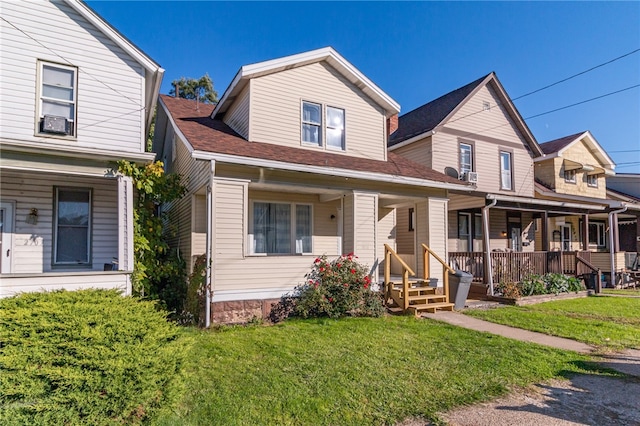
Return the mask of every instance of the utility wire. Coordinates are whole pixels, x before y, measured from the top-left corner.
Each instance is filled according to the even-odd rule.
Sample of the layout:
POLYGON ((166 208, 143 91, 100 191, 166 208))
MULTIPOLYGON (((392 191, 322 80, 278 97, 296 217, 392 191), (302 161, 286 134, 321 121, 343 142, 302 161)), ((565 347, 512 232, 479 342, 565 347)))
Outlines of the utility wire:
POLYGON ((552 110, 548 111, 525 118, 526 120, 538 117, 569 108, 586 103, 599 99, 629 90, 640 87, 640 84, 636 84, 636 85, 602 95, 569 105, 552 110))
POLYGON ((576 77, 587 73, 596 69, 604 66, 626 57, 631 55, 640 51, 640 48, 638 48, 621 56, 600 64, 578 73, 571 76, 558 81, 543 87, 519 96, 511 100, 514 101, 550 88, 554 86, 572 79, 576 77))

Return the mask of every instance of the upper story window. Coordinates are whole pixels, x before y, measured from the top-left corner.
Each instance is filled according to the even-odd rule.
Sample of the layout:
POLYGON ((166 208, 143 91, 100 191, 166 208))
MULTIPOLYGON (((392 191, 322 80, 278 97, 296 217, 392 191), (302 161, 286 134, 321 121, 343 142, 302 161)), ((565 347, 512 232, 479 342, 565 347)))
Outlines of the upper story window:
POLYGON ((305 143, 310 143, 322 146, 322 105, 308 102, 303 102, 302 117, 302 141, 305 143))
POLYGON ((54 221, 54 236, 55 240, 53 258, 53 264, 61 266, 81 265, 86 266, 90 265, 91 199, 91 190, 80 188, 55 188, 54 221))
POLYGON ((77 89, 77 68, 68 66, 43 62, 39 62, 39 91, 37 125, 37 133, 42 133, 67 136, 75 136, 76 131, 77 89))
POLYGON ((501 170, 500 185, 501 189, 506 190, 513 190, 512 156, 510 152, 500 151, 500 172, 501 170))
POLYGON ((576 171, 574 170, 565 170, 564 173, 564 178, 565 182, 570 183, 576 183, 576 171))
POLYGON ((586 176, 587 184, 590 187, 598 187, 598 179, 597 175, 588 175, 586 176))
POLYGON ((301 129, 301 139, 303 144, 310 144, 331 149, 341 150, 345 151, 345 110, 320 104, 303 101, 302 106, 301 129))
POLYGON ((460 143, 460 178, 463 180, 467 173, 473 171, 473 146, 469 144, 465 143, 460 143))

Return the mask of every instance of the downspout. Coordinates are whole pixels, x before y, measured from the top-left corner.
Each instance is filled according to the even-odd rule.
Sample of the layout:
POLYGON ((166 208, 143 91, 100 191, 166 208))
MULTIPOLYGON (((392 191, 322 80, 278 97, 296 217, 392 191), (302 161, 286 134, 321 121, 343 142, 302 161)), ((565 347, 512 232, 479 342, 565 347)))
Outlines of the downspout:
POLYGON ((495 206, 498 200, 494 198, 489 205, 484 206, 482 209, 482 213, 484 233, 484 243, 487 266, 489 287, 491 296, 495 295, 494 294, 493 276, 493 270, 491 261, 490 250, 490 244, 489 221, 489 209, 495 206))
POLYGON ((609 222, 609 234, 610 256, 611 275, 610 281, 610 285, 615 285, 615 255, 614 251, 615 247, 614 242, 614 231, 617 235, 617 230, 618 229, 614 230, 613 220, 613 216, 626 211, 628 206, 624 205, 621 209, 609 212, 608 218, 609 222))
POLYGON ((205 327, 209 329, 211 321, 211 310, 212 288, 212 249, 213 227, 213 190, 215 170, 215 160, 210 160, 210 167, 209 184, 207 185, 206 196, 206 214, 207 220, 206 243, 206 266, 205 289, 205 327))

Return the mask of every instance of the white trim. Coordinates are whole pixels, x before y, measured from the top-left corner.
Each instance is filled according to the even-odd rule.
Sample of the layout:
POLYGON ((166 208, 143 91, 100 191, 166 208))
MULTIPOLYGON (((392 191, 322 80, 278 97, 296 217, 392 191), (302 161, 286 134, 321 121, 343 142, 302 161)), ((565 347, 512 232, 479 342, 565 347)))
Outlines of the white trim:
POLYGON ((313 255, 314 223, 314 203, 290 201, 274 201, 267 199, 262 199, 258 198, 249 200, 247 227, 253 231, 253 233, 248 232, 245 234, 247 243, 249 246, 246 252, 247 256, 272 256, 288 256, 313 255), (285 204, 290 206, 290 225, 289 229, 290 233, 290 249, 289 253, 256 253, 254 248, 255 242, 254 203, 273 204, 285 204), (297 221, 297 206, 310 206, 310 227, 311 251, 298 253, 296 245, 297 221))
MULTIPOLYGON (((116 161, 122 159, 132 160, 136 162, 150 162, 154 160, 156 154, 148 152, 131 152, 84 148, 76 146, 58 146, 51 144, 44 144, 47 142, 31 142, 22 140, 2 138, 0 141, 2 151, 13 151, 23 153, 43 154, 43 150, 46 155, 105 161, 116 161)), ((50 137, 39 133, 38 137, 50 137)))
POLYGON ((579 141, 585 140, 586 143, 590 149, 588 149, 589 153, 599 160, 603 164, 604 174, 611 176, 615 175, 614 169, 616 165, 606 152, 592 135, 590 131, 585 131, 575 138, 574 140, 555 152, 548 154, 544 154, 533 159, 534 163, 558 157, 563 158, 563 153, 579 141))
POLYGON ((523 203, 536 204, 548 206, 574 208, 588 210, 605 210, 605 205, 596 205, 573 203, 558 201, 546 200, 534 198, 510 196, 505 196, 497 194, 487 194, 485 199, 490 200, 523 203))
POLYGON ((383 108, 388 117, 400 112, 400 105, 378 87, 331 47, 325 47, 318 49, 248 65, 242 66, 225 92, 212 113, 211 118, 222 110, 231 94, 242 89, 239 85, 241 81, 289 69, 298 66, 302 66, 326 60, 331 65, 383 108))
POLYGON ((462 184, 456 184, 432 181, 424 179, 377 173, 335 168, 283 162, 284 161, 267 160, 259 158, 245 157, 227 154, 223 154, 194 150, 191 157, 197 160, 215 160, 222 163, 235 164, 300 172, 312 173, 316 174, 374 181, 397 184, 411 185, 434 188, 456 190, 475 191, 475 188, 462 184))
POLYGON ((54 186, 54 193, 53 220, 52 249, 52 259, 51 263, 52 267, 75 267, 88 268, 93 266, 93 243, 92 239, 93 229, 93 222, 92 217, 94 212, 93 205, 94 198, 93 195, 93 188, 89 187, 80 187, 54 186), (88 219, 86 235, 87 237, 86 255, 87 259, 86 262, 68 261, 66 262, 58 260, 58 253, 57 249, 59 237, 59 199, 61 190, 69 192, 84 193, 88 193, 88 219))
POLYGON ((13 236, 15 232, 15 216, 16 208, 15 206, 16 202, 11 200, 0 201, 0 208, 4 209, 6 213, 5 217, 3 219, 2 245, 1 243, 2 249, 0 255, 2 259, 0 262, 0 273, 4 274, 11 273, 13 266, 13 255, 14 251, 13 240, 13 236), (4 257, 9 257, 6 261, 4 257), (2 271, 4 267, 6 270, 2 271))

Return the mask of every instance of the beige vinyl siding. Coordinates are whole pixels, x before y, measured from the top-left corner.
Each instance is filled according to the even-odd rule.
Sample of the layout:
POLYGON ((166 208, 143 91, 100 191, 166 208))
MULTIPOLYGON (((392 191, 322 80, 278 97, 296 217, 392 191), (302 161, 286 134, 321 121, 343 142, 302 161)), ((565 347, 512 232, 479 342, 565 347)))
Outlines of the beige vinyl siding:
POLYGON ((396 219, 396 209, 388 208, 378 208, 378 222, 377 226, 378 236, 377 257, 380 262, 380 267, 384 268, 384 255, 385 251, 384 244, 388 245, 397 251, 396 242, 396 219))
MULTIPOLYGON (((430 198, 428 202, 428 240, 424 243, 435 252, 442 259, 447 261, 447 200, 443 199, 430 198)), ((443 281, 443 266, 433 257, 431 257, 429 265, 430 266, 429 275, 432 278, 438 278, 440 285, 443 281)))
POLYGON ((201 195, 197 194, 191 196, 192 205, 191 209, 192 215, 191 244, 191 255, 194 260, 198 256, 206 253, 207 212, 206 199, 206 195, 201 195))
POLYGON ((533 163, 530 153, 525 147, 526 142, 505 110, 495 92, 490 86, 485 86, 466 102, 460 109, 432 138, 432 163, 435 170, 444 172, 446 167, 453 167, 459 170, 459 152, 458 147, 460 141, 471 141, 475 144, 473 155, 478 179, 477 190, 485 192, 501 192, 507 194, 533 197, 534 189, 533 163), (499 154, 502 149, 512 153, 513 191, 501 191, 500 186, 500 164, 499 154), (491 109, 483 112, 483 102, 490 102, 491 109))
POLYGON ((415 244, 414 231, 409 231, 409 208, 399 208, 397 212, 396 241, 397 252, 400 254, 413 254, 415 249, 415 244))
POLYGON ((490 250, 506 250, 509 245, 508 235, 507 237, 502 236, 502 231, 507 232, 507 214, 506 210, 498 209, 489 209, 490 246, 490 250))
POLYGON ((345 137, 346 155, 381 160, 386 158, 385 118, 383 110, 358 89, 326 63, 320 62, 256 78, 251 81, 251 141, 264 142, 294 147, 302 147, 311 151, 325 149, 301 144, 301 102, 307 101, 345 110, 345 137))
POLYGON ((223 121, 239 134, 246 139, 249 139, 249 124, 250 102, 250 92, 251 80, 241 92, 238 97, 225 115, 223 121))
POLYGON ((3 171, 0 186, 3 201, 15 201, 13 245, 12 249, 13 264, 12 273, 27 273, 58 272, 66 269, 58 267, 52 269, 52 258, 54 203, 54 187, 75 188, 87 188, 91 190, 91 258, 92 266, 89 270, 102 271, 105 263, 111 263, 113 259, 118 257, 118 187, 116 179, 52 175, 48 174, 13 172, 3 171), (32 208, 38 209, 38 221, 36 225, 26 223, 26 219, 32 208))
POLYGON ((198 192, 204 195, 205 188, 209 182, 209 161, 197 161, 192 158, 184 142, 170 130, 165 141, 166 152, 171 165, 168 169, 182 176, 182 183, 187 188, 187 192, 182 198, 163 206, 163 211, 167 212, 166 233, 167 239, 171 247, 179 249, 182 258, 192 260, 187 264, 190 272, 194 258, 205 253, 204 248, 206 244, 202 235, 196 235, 201 233, 194 230, 192 223, 194 214, 206 215, 206 202, 201 204, 195 203, 192 197, 198 192), (205 207, 205 212, 192 212, 194 203, 198 208, 205 207), (170 157, 174 146, 175 144, 175 158, 170 157))
POLYGON ((343 250, 344 254, 351 253, 355 251, 354 243, 355 219, 354 215, 355 211, 354 204, 354 194, 348 194, 343 199, 343 250))
POLYGON ((247 189, 247 182, 233 182, 216 179, 214 191, 214 255, 217 281, 223 279, 218 272, 228 260, 241 260, 245 258, 245 245, 248 220, 247 189))
POLYGON ((78 15, 73 9, 62 2, 21 1, 2 3, 2 15, 11 25, 4 21, 0 22, 0 37, 2 41, 2 69, 0 73, 0 82, 3 88, 3 95, 0 99, 0 113, 2 117, 1 138, 43 143, 43 148, 54 145, 72 150, 78 148, 94 148, 104 150, 115 150, 125 153, 144 152, 144 94, 145 86, 144 71, 138 63, 103 34, 78 15), (77 113, 76 117, 77 141, 56 137, 34 136, 36 115, 38 109, 37 88, 38 84, 37 69, 38 60, 69 65, 77 67, 77 113), (33 39, 28 37, 13 26, 29 34, 33 39))
POLYGON ((423 263, 422 248, 421 244, 428 244, 429 238, 429 208, 428 201, 426 200, 423 202, 419 202, 415 204, 416 218, 415 228, 416 240, 415 267, 416 276, 422 278, 429 278, 423 276, 423 263))
POLYGON ((468 251, 468 246, 467 248, 466 243, 462 242, 458 239, 458 211, 454 210, 448 210, 448 252, 468 251))
POLYGON ((535 251, 535 240, 536 238, 535 225, 532 212, 522 212, 521 217, 522 241, 522 252, 531 252, 535 251))
MULTIPOLYGON (((432 149, 432 137, 427 137, 420 140, 393 150, 396 153, 412 160, 427 167, 433 168, 432 149)), ((458 169, 457 165, 455 169, 458 169)))
POLYGON ((355 248, 354 253, 359 257, 359 261, 368 266, 372 273, 377 266, 377 219, 378 201, 377 194, 370 194, 354 193, 355 203, 354 202, 355 229, 354 237, 355 241, 355 248))

